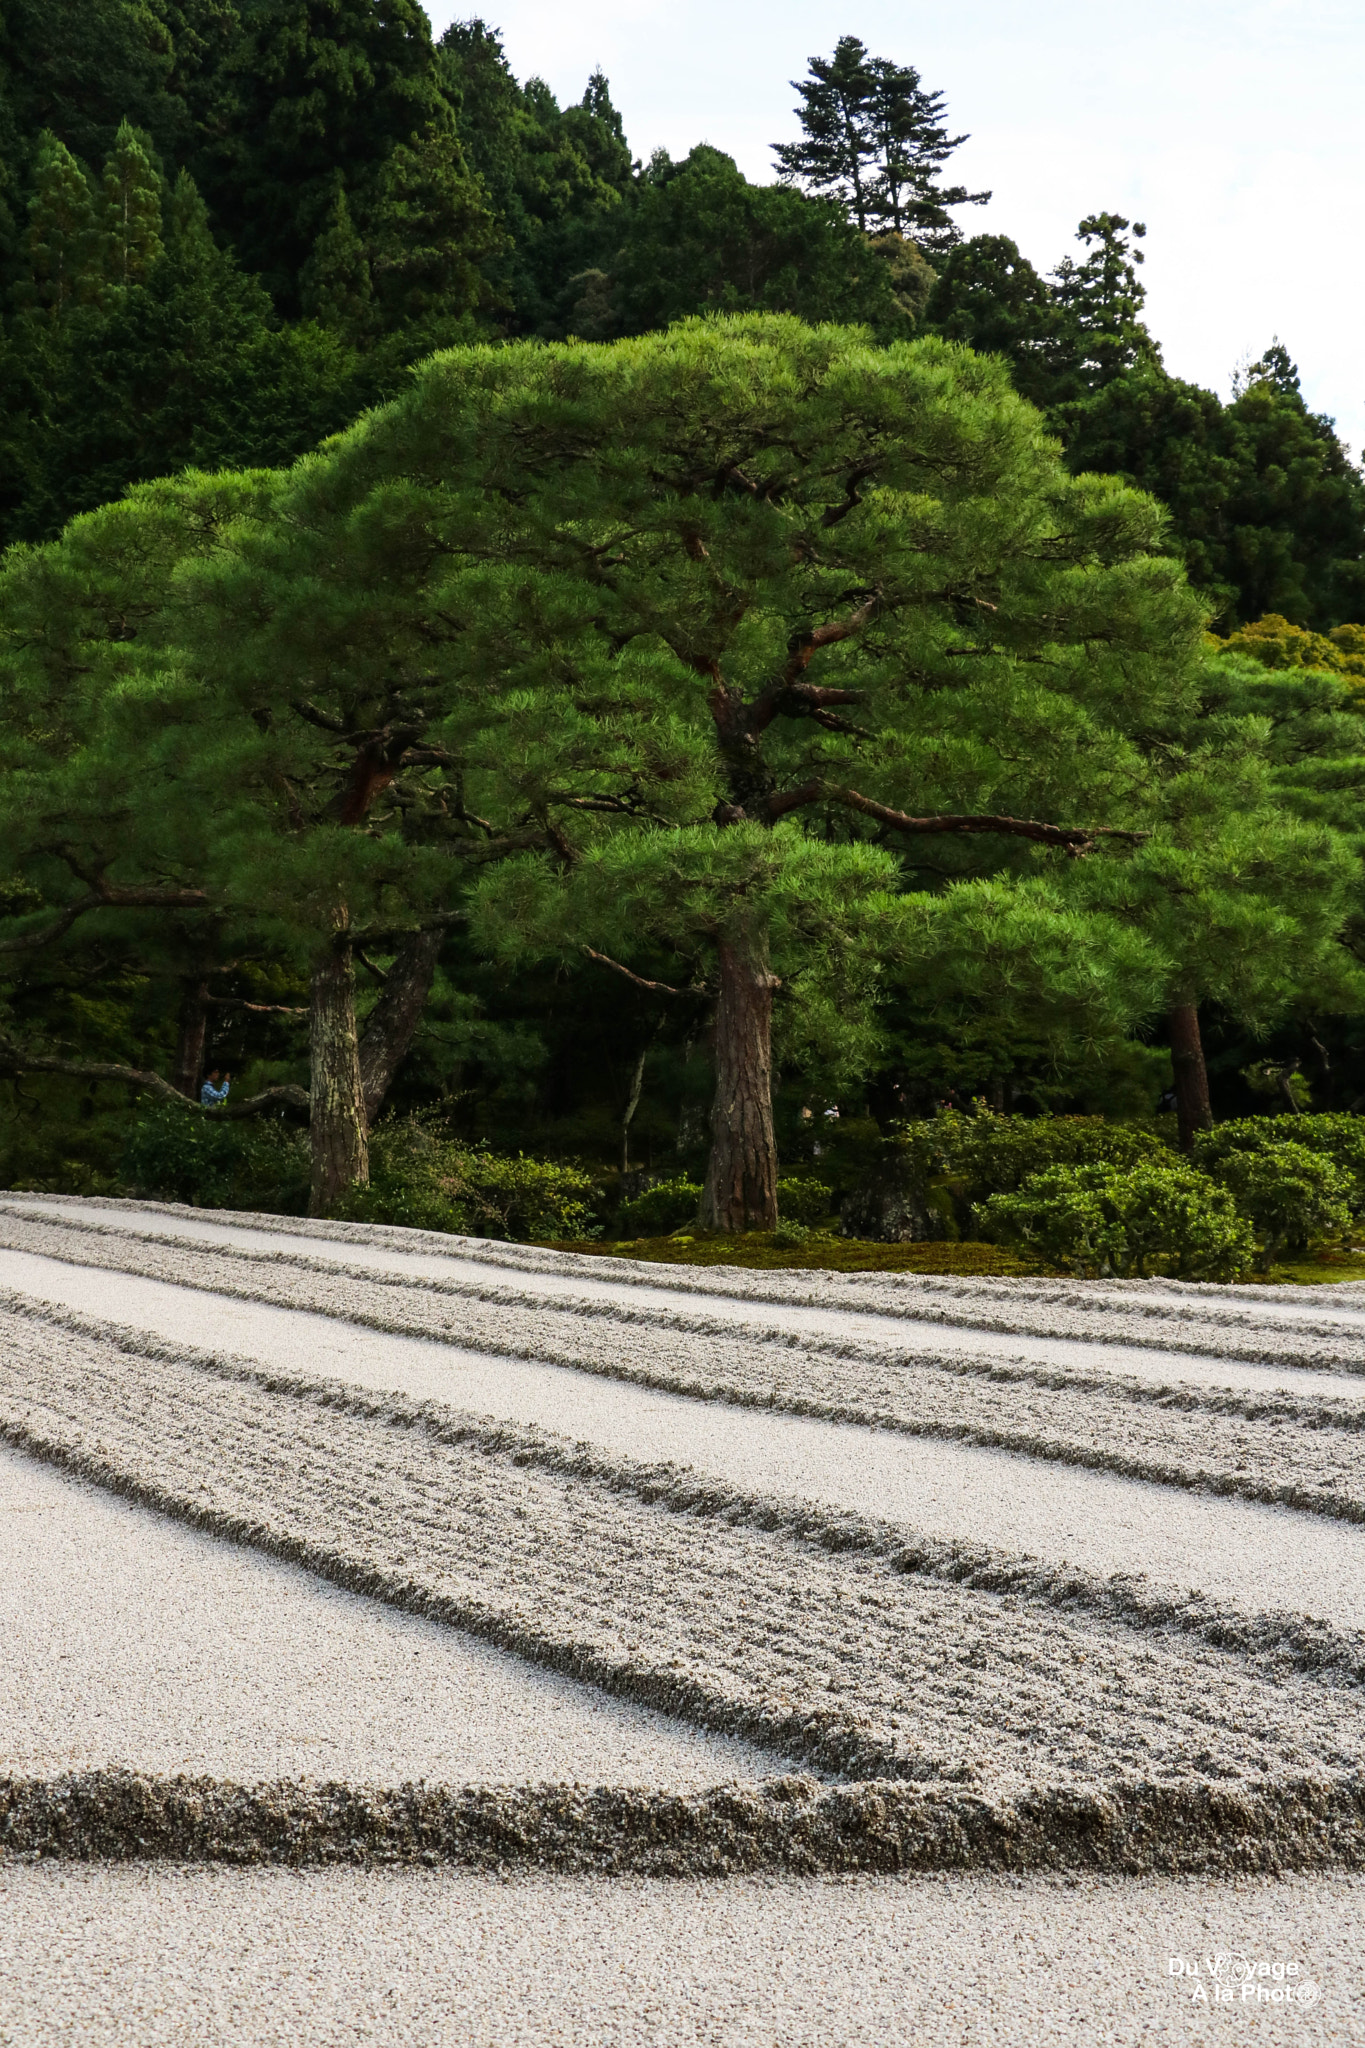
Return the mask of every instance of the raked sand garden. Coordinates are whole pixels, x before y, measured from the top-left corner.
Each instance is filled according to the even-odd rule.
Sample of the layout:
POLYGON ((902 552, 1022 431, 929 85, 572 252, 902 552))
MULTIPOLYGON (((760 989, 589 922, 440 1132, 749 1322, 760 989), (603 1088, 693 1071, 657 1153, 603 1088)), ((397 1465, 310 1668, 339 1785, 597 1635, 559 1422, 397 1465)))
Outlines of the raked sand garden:
POLYGON ((1365 2039, 1365 1287, 1221 1287, 677 1268, 379 1228, 12 1194, 0 1208, 0 2042, 969 2042, 1365 2039))

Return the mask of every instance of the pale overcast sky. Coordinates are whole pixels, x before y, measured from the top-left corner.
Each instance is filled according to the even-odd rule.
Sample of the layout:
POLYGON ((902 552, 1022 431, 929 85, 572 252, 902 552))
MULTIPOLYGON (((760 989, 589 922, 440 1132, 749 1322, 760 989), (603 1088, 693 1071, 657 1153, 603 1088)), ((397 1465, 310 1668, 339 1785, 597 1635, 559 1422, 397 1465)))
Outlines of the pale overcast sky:
MULTIPOLYGON (((488 23, 500 28, 516 75, 541 74, 563 101, 576 100, 595 65, 605 71, 637 156, 661 146, 678 156, 703 139, 731 153, 751 179, 772 178, 771 143, 796 133, 791 81, 844 33, 858 34, 875 54, 917 66, 927 87, 945 90, 953 131, 971 133, 952 169, 970 189, 993 189, 991 205, 961 210, 963 229, 1010 234, 1041 270, 1069 251, 1079 218, 1105 208, 1147 221, 1148 318, 1172 372, 1228 393, 1233 368, 1279 336, 1299 364, 1308 401, 1333 416, 1357 460, 1365 437, 1365 155, 1360 144, 1365 64, 1365 0, 1044 0, 959 0, 953 5, 856 0, 557 0, 476 0, 488 23)), ((430 9, 437 29, 477 7, 437 1, 430 9)))

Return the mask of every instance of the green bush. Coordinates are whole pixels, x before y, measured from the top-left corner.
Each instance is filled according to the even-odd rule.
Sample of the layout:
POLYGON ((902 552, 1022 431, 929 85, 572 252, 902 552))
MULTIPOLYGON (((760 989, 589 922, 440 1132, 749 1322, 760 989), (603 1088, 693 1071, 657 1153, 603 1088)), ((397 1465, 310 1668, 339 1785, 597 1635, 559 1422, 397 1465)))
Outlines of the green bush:
POLYGON ((835 1207, 833 1191, 825 1182, 810 1177, 791 1176, 780 1178, 777 1184, 778 1214, 783 1224, 813 1225, 831 1215, 835 1207))
POLYGON ((183 1109, 163 1100, 143 1109, 127 1134, 120 1162, 120 1176, 128 1191, 140 1197, 166 1199, 198 1206, 299 1214, 306 1212, 311 1177, 308 1133, 277 1118, 224 1119, 188 1103, 183 1109))
POLYGON ((1190 1279, 1233 1279, 1248 1270, 1256 1251, 1250 1223, 1240 1215, 1229 1192, 1184 1163, 1170 1156, 1164 1161, 1142 1161, 1127 1168, 1106 1165, 1054 1166, 1029 1177, 1017 1190, 993 1194, 977 1211, 980 1226, 988 1237, 1026 1249, 1050 1264, 1067 1267, 1079 1275, 1145 1276, 1157 1272, 1190 1279))
MULTIPOLYGON (((1242 1213, 1254 1224, 1262 1249, 1262 1263, 1268 1265, 1283 1248, 1305 1249, 1314 1239, 1346 1233, 1351 1222, 1354 1181, 1328 1156, 1288 1137, 1266 1144, 1237 1144, 1234 1126, 1225 1126, 1197 1138, 1193 1156, 1198 1164, 1230 1192, 1242 1213)), ((1290 1126, 1297 1133, 1298 1118, 1290 1126)))
POLYGON ((590 1175, 578 1168, 523 1156, 506 1157, 463 1147, 429 1128, 420 1118, 412 1117, 380 1125, 370 1138, 371 1179, 368 1187, 352 1190, 335 1212, 343 1218, 504 1240, 585 1239, 601 1233, 593 1217, 593 1185, 590 1175))
POLYGON ((1220 1125, 1196 1139, 1195 1155, 1203 1169, 1221 1178, 1222 1162, 1237 1155, 1279 1153, 1286 1145, 1303 1148, 1329 1160, 1345 1177, 1349 1187, 1347 1198, 1353 1215, 1365 1215, 1365 1119, 1346 1113, 1318 1113, 1301 1115, 1247 1118, 1220 1125))
POLYGON ((659 1236, 667 1235, 696 1221, 703 1190, 700 1184, 681 1176, 659 1183, 621 1204, 616 1224, 620 1238, 659 1236))
POLYGON ((1102 1117, 1017 1117, 1000 1115, 981 1105, 969 1112, 941 1109, 932 1120, 902 1127, 903 1140, 913 1150, 927 1179, 960 1181, 969 1200, 1016 1189, 1039 1172, 1062 1167, 1106 1167, 1125 1171, 1142 1163, 1167 1164, 1175 1155, 1160 1135, 1147 1128, 1105 1121, 1102 1117))

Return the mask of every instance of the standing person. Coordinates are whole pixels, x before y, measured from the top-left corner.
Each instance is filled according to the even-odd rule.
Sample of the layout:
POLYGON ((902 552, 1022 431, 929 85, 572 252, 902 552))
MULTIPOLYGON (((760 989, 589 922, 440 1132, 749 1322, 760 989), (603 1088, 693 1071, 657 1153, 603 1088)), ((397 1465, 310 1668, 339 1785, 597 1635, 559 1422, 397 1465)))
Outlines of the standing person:
POLYGON ((219 1106, 226 1101, 230 1090, 231 1074, 222 1076, 220 1086, 220 1069, 214 1068, 203 1083, 200 1096, 201 1105, 207 1107, 219 1106))

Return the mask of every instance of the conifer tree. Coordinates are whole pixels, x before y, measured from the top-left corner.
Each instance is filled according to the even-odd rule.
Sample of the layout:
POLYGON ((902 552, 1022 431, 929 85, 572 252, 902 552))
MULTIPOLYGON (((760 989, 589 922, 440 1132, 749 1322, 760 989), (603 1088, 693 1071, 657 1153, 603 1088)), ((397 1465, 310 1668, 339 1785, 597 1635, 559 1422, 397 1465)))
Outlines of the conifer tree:
POLYGON ((59 323, 77 306, 98 295, 102 267, 94 200, 86 173, 65 145, 49 131, 41 139, 34 173, 34 194, 30 203, 27 248, 32 300, 59 323))
MULTIPOLYGON (((1018 953, 1047 958, 1038 927, 1065 910, 1070 851, 1128 844, 1152 805, 1140 736, 1192 706, 1201 615, 1174 565, 1153 553, 1161 517, 1151 502, 1095 478, 1067 480, 1037 416, 1012 395, 998 367, 934 343, 871 350, 860 338, 783 319, 696 323, 614 346, 458 350, 429 364, 410 395, 363 423, 299 483, 308 496, 269 539, 255 581, 230 591, 199 656, 218 676, 211 693, 271 691, 364 738, 344 816, 387 789, 393 762, 441 761, 426 803, 450 807, 432 856, 473 830, 502 856, 474 889, 478 930, 500 956, 603 954, 610 970, 660 986, 659 948, 678 962, 677 986, 711 991, 717 1080, 705 1218, 722 1229, 773 1221, 776 1166, 770 1087, 775 1003, 836 1015, 847 1037, 876 986, 879 958, 991 930, 1018 953), (903 887, 892 847, 994 844, 998 865, 961 891, 903 887), (313 692, 356 691, 353 709, 313 692)), ((1161 959, 1103 914, 1095 925, 1094 1001, 1134 1009, 1159 1000, 1161 959)))
POLYGON ((846 208, 862 232, 907 234, 929 252, 946 252, 962 239, 949 210, 988 202, 991 194, 941 185, 943 165, 968 136, 950 137, 943 122, 944 94, 924 90, 917 70, 871 56, 858 37, 841 37, 831 58, 811 57, 808 79, 792 82, 802 101, 797 112, 805 134, 801 142, 773 145, 783 177, 835 199, 846 208))
POLYGON ((127 120, 120 125, 115 144, 103 167, 100 213, 106 275, 115 286, 124 287, 144 280, 162 252, 160 182, 144 145, 127 120))

